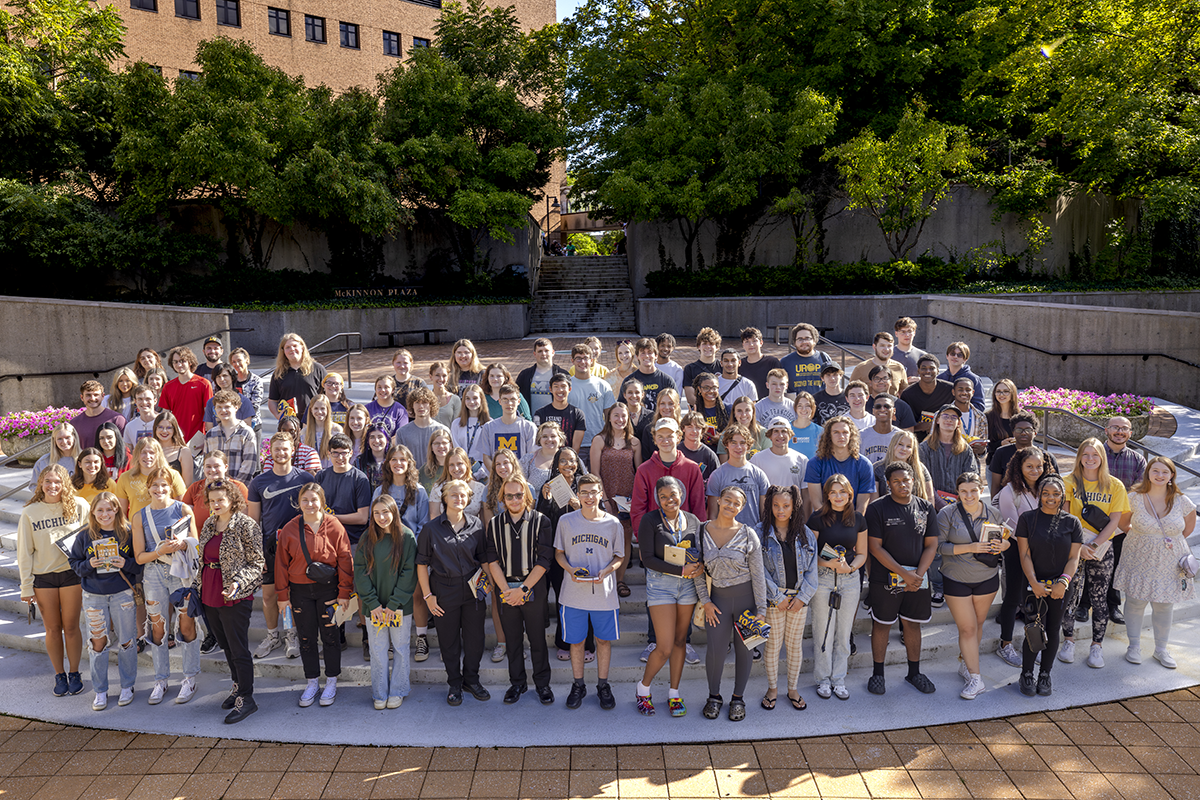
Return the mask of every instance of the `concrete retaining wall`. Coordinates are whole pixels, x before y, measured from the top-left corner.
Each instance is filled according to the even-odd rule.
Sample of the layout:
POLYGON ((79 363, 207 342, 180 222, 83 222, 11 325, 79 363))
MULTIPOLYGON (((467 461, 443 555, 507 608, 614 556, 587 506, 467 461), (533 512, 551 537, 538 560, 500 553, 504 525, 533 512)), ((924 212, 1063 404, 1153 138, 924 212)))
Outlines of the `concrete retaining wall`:
MULTIPOLYGON (((181 343, 190 345, 202 361, 201 342, 209 335, 228 327, 229 310, 0 296, 5 318, 0 329, 0 375, 86 370, 82 373, 48 377, 8 378, 0 382, 0 413, 80 403, 79 386, 97 370, 100 380, 107 388, 117 367, 131 365, 138 350, 147 345, 162 352, 181 343)), ((228 351, 229 334, 220 333, 228 351)))
MULTIPOLYGON (((520 339, 528 333, 528 304, 505 304, 500 305, 462 305, 284 311, 236 311, 231 313, 231 327, 256 329, 251 333, 238 333, 233 336, 235 346, 242 346, 254 354, 272 354, 277 352, 279 339, 285 333, 293 331, 300 334, 308 343, 315 343, 340 332, 353 331, 361 332, 364 348, 386 346, 387 340, 377 334, 381 331, 444 328, 449 332, 441 335, 441 341, 448 344, 459 338, 482 339, 520 339)), ((418 336, 406 339, 407 344, 420 343, 424 340, 418 336)))

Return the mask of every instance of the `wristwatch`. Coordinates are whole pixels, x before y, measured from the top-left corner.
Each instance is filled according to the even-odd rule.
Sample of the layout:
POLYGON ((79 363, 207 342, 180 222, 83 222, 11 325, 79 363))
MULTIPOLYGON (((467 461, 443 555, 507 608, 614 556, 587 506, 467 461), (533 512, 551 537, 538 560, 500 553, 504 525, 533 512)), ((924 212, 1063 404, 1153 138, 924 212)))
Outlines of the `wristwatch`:
POLYGON ((529 586, 521 583, 521 588, 523 592, 524 601, 528 602, 531 598, 533 593, 533 589, 529 586))

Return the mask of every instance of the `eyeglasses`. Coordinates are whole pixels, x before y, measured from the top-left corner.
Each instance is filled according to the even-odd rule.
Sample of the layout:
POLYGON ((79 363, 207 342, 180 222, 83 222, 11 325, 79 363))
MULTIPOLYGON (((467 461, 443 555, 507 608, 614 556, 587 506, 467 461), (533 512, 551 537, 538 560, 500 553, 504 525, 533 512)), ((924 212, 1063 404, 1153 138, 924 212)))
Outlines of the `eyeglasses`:
POLYGON ((589 498, 597 497, 601 496, 602 492, 598 491, 580 491, 578 493, 579 497, 584 498, 584 497, 589 498))
POLYGON ((515 500, 524 499, 525 495, 521 493, 504 493, 502 497, 506 500, 515 500))
POLYGON ((330 451, 330 456, 340 458, 347 458, 351 456, 350 451, 344 450, 339 450, 335 451, 330 451))

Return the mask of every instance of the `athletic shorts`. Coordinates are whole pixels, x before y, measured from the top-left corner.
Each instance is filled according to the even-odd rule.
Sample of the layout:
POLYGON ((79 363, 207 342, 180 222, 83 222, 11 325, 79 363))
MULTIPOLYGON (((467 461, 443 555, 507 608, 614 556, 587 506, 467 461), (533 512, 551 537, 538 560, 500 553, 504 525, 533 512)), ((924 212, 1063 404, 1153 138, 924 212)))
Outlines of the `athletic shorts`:
POLYGON ((943 574, 943 588, 945 596, 960 597, 984 596, 998 592, 999 588, 999 573, 982 582, 972 584, 959 582, 943 574))
POLYGON ((596 640, 615 641, 619 639, 618 610, 584 610, 561 606, 560 611, 560 630, 563 640, 568 644, 576 644, 584 642, 588 634, 588 624, 590 620, 596 640))
POLYGON ((35 574, 33 580, 33 589, 54 589, 65 588, 80 585, 81 580, 78 574, 73 570, 69 569, 63 571, 51 573, 35 574))
POLYGON ((920 589, 914 592, 894 591, 882 582, 871 582, 869 588, 869 596, 871 603, 871 616, 877 622, 887 625, 895 624, 897 617, 911 622, 922 623, 930 621, 932 609, 931 600, 931 589, 927 588, 920 589))

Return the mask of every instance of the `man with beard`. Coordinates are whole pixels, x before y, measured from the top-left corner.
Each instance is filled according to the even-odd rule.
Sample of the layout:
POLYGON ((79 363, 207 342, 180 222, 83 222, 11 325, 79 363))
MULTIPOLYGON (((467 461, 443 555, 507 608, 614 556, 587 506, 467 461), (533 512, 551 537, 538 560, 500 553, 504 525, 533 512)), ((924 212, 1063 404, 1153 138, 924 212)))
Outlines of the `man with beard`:
POLYGON ((787 373, 789 382, 788 393, 793 397, 800 392, 805 391, 815 395, 823 389, 821 377, 823 366, 834 363, 826 353, 815 349, 819 336, 817 329, 809 323, 799 323, 791 329, 790 338, 794 351, 781 360, 782 367, 787 373))

